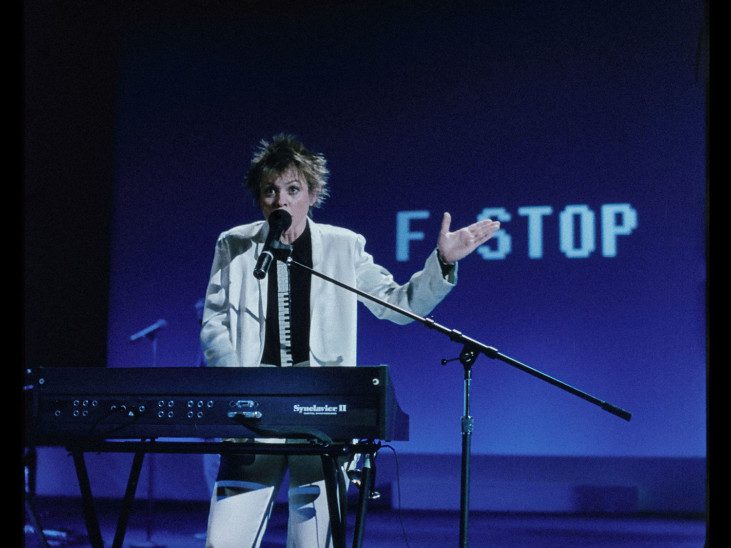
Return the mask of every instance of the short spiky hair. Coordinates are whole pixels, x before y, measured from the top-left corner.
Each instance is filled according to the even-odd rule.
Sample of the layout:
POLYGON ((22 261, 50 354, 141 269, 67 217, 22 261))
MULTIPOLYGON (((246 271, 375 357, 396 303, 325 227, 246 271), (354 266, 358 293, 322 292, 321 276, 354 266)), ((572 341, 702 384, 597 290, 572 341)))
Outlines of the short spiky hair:
POLYGON ((322 154, 310 152, 299 139, 292 135, 282 133, 274 136, 270 142, 262 140, 259 148, 253 156, 250 167, 245 178, 245 186, 258 202, 260 195, 262 183, 270 182, 290 168, 298 170, 305 179, 310 193, 316 196, 314 207, 320 207, 329 194, 327 186, 329 171, 326 164, 326 160, 322 154))

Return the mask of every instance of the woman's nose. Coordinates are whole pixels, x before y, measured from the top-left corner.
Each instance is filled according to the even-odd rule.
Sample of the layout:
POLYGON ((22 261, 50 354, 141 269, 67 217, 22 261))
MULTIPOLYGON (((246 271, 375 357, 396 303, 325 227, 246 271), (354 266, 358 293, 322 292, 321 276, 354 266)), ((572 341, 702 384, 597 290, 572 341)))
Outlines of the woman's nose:
POLYGON ((282 207, 286 205, 287 205, 287 197, 285 193, 276 193, 274 201, 274 206, 277 207, 282 207))

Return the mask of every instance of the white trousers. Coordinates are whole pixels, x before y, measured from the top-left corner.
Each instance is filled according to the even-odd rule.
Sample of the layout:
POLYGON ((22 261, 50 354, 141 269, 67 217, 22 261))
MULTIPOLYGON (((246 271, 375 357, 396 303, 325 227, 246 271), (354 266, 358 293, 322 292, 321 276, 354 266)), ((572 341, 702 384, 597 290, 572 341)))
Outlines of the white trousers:
MULTIPOLYGON (((259 455, 254 456, 248 455, 223 455, 211 498, 206 543, 206 548, 258 548, 262 542, 279 489, 285 474, 289 469, 287 548, 332 548, 332 542, 328 505, 321 457, 317 455, 259 455)), ((348 465, 342 464, 347 489, 348 481, 346 469, 355 466, 353 462, 348 465)))

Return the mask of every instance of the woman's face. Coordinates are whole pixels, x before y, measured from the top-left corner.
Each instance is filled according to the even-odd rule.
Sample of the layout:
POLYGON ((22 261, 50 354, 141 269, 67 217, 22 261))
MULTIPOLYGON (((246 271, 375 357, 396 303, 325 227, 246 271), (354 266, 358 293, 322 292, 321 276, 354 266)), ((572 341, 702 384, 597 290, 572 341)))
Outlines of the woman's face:
POLYGON ((309 209, 316 200, 316 195, 309 192, 308 186, 303 176, 294 168, 289 168, 271 182, 262 184, 259 197, 259 204, 266 219, 272 212, 278 209, 282 209, 288 212, 292 218, 292 223, 290 227, 282 236, 281 240, 285 243, 291 244, 304 230, 309 209))

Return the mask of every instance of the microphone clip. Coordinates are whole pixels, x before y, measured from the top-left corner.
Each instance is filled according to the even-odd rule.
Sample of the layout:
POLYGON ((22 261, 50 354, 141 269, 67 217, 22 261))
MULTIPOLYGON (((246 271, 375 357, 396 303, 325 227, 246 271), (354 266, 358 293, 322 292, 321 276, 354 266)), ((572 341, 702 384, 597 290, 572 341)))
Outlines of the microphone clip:
POLYGON ((293 248, 292 245, 283 243, 278 240, 276 240, 271 243, 270 247, 275 259, 283 262, 287 262, 292 253, 293 248))

